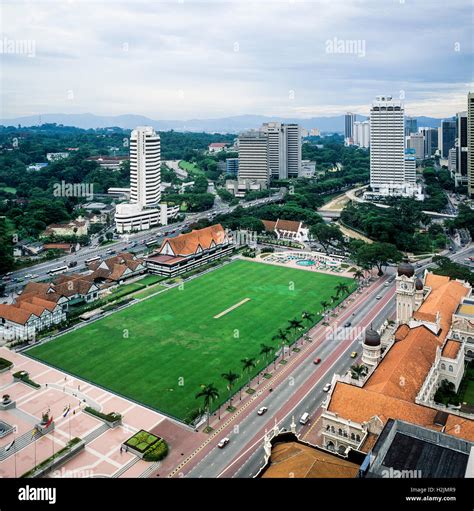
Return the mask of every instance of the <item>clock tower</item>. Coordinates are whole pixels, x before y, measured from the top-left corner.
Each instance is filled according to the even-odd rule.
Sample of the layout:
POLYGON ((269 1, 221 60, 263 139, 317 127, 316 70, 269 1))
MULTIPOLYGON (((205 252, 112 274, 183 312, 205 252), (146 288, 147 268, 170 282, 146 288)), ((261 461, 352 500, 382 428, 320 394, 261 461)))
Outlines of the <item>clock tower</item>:
POLYGON ((416 281, 415 270, 413 266, 407 262, 402 262, 398 267, 396 281, 396 300, 397 324, 408 324, 409 320, 411 319, 416 308, 416 281))

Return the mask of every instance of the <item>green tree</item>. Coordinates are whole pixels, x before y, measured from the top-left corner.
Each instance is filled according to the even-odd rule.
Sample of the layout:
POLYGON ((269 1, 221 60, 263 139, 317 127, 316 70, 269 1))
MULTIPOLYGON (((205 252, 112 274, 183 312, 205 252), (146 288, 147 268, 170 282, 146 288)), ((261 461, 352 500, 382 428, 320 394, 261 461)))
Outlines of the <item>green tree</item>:
POLYGON ((212 384, 206 384, 202 386, 201 391, 195 395, 196 399, 204 398, 204 407, 207 413, 207 428, 209 428, 212 403, 219 398, 219 393, 216 387, 212 384))
POLYGON ((221 375, 227 382, 227 388, 229 391, 229 396, 230 406, 232 406, 232 390, 236 382, 239 378, 238 374, 231 371, 226 372, 228 373, 222 373, 221 375))

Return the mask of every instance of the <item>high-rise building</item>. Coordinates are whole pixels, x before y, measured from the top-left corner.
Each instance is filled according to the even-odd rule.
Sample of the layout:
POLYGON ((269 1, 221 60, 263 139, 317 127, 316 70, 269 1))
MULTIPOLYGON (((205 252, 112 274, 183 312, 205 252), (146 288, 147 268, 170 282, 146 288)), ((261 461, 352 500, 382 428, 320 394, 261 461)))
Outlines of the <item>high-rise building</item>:
POLYGON ((406 149, 405 152, 404 164, 405 168, 405 181, 408 183, 412 183, 416 182, 416 160, 417 160, 414 149, 406 149))
POLYGON ((425 155, 425 138, 423 133, 412 133, 410 136, 406 137, 406 148, 414 150, 415 157, 419 160, 424 159, 425 155))
POLYGON ((130 159, 131 203, 136 204, 142 208, 158 206, 161 198, 160 177, 161 160, 160 145, 160 137, 152 127, 139 127, 132 131, 130 139, 130 159))
POLYGON ((470 197, 474 197, 474 93, 469 92, 468 97, 468 106, 467 113, 468 111, 467 130, 468 153, 467 162, 468 188, 468 194, 470 197))
POLYGON ((457 161, 457 148, 451 148, 448 153, 448 170, 450 173, 452 178, 456 181, 457 161))
POLYGON ((117 232, 128 232, 138 230, 145 230, 157 225, 165 225, 171 215, 175 217, 179 212, 179 207, 170 208, 165 204, 160 204, 161 196, 161 166, 160 137, 151 126, 138 127, 132 131, 130 139, 130 202, 118 204, 116 208, 115 217, 117 232))
POLYGON ((239 150, 239 157, 238 180, 253 180, 262 182, 268 185, 270 177, 269 156, 269 140, 268 135, 260 131, 250 131, 240 135, 238 140, 239 150))
POLYGON ((296 178, 299 176, 301 169, 301 155, 302 151, 300 125, 293 123, 283 125, 286 145, 286 159, 287 177, 292 178, 296 178))
POLYGON ((456 159, 456 169, 454 174, 455 186, 466 186, 468 182, 468 125, 468 118, 467 111, 457 113, 456 118, 456 137, 455 141, 456 159))
POLYGON ((367 148, 370 146, 370 124, 368 120, 364 121, 355 121, 353 127, 353 131, 354 137, 353 136, 354 144, 360 147, 367 148))
POLYGON ((440 128, 438 134, 440 154, 441 158, 448 159, 449 150, 455 146, 456 132, 456 121, 454 118, 449 120, 442 120, 440 128))
POLYGON ((269 122, 262 125, 261 131, 268 137, 268 159, 271 176, 276 179, 285 179, 294 177, 298 177, 301 169, 301 127, 297 124, 285 124, 278 122, 269 122))
POLYGON ((354 122, 355 122, 357 118, 356 114, 354 114, 349 112, 345 114, 345 129, 344 133, 345 139, 347 144, 351 145, 353 143, 352 141, 354 136, 353 129, 354 122))
POLYGON ((226 173, 228 174, 237 176, 238 172, 238 158, 227 158, 225 162, 226 166, 226 173))
POLYGON ((386 194, 390 195, 405 187, 405 169, 404 108, 401 102, 393 100, 391 96, 378 96, 372 105, 370 112, 370 186, 375 193, 386 194))
POLYGON ((405 117, 405 137, 409 136, 413 133, 417 133, 418 129, 417 124, 417 118, 413 117, 405 117))
POLYGON ((424 157, 428 158, 432 157, 435 153, 438 147, 438 128, 423 127, 419 127, 419 132, 423 134, 424 138, 424 157))

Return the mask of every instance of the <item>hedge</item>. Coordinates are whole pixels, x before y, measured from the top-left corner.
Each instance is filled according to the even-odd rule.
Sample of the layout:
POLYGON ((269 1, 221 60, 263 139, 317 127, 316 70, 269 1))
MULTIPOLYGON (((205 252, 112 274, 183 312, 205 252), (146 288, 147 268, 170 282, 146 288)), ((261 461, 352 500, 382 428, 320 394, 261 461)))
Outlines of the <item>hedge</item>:
POLYGON ((167 456, 168 452, 168 444, 162 439, 146 451, 143 457, 144 461, 154 462, 159 461, 163 459, 167 456))

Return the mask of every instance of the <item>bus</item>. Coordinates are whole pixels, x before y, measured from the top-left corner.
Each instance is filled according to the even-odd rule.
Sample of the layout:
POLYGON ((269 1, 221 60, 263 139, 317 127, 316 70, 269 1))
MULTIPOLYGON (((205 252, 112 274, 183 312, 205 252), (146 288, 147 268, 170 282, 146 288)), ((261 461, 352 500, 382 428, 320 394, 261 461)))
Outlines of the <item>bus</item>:
POLYGON ((88 265, 93 262, 101 260, 101 257, 99 256, 98 256, 85 260, 85 264, 88 265))
POLYGON ((156 239, 151 239, 146 242, 146 246, 149 247, 153 246, 157 244, 158 244, 158 240, 156 239))
POLYGON ((63 267, 54 268, 48 271, 48 274, 51 275, 55 275, 61 273, 62 273, 68 270, 68 266, 61 266, 63 267))

